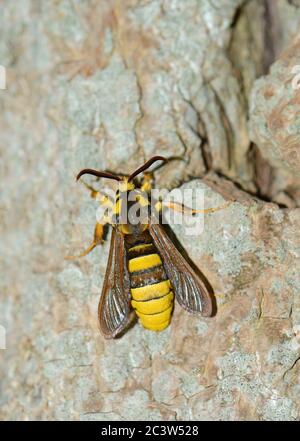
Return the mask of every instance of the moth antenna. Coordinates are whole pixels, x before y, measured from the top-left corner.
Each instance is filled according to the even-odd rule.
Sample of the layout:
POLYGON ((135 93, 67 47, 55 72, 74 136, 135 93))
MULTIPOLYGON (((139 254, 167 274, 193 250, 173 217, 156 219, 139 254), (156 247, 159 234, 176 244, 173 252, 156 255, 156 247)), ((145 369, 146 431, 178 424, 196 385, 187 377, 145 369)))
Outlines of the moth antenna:
POLYGON ((131 174, 128 179, 128 182, 132 181, 137 175, 141 173, 147 169, 155 162, 160 160, 166 162, 168 161, 168 159, 164 157, 160 156, 155 156, 151 158, 146 162, 146 163, 131 174))
POLYGON ((85 174, 89 174, 97 177, 101 177, 109 179, 112 179, 117 181, 121 181, 121 178, 118 176, 111 173, 99 171, 91 169, 82 169, 78 174, 76 178, 76 180, 79 180, 81 176, 85 174))

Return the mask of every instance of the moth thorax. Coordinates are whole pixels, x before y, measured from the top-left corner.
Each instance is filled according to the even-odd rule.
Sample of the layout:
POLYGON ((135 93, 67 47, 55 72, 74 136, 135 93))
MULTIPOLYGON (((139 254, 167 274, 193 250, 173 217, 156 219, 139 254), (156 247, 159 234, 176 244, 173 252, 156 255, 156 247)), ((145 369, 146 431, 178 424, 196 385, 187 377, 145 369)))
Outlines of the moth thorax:
POLYGON ((150 202, 148 199, 147 194, 139 189, 135 189, 133 190, 119 193, 114 207, 114 223, 119 226, 123 234, 139 234, 146 230, 149 223, 150 207, 150 202))

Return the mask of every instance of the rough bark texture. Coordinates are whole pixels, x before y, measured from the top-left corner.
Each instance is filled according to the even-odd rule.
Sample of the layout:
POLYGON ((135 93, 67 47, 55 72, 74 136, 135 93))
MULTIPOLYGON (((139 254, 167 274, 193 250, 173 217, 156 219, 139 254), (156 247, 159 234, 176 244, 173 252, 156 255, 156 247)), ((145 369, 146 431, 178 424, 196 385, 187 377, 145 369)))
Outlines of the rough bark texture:
POLYGON ((299 228, 299 126, 300 90, 292 87, 293 74, 291 70, 299 58, 300 3, 296 0, 146 0, 72 1, 40 2, 26 0, 19 2, 1 2, 0 63, 7 67, 7 90, 1 90, 1 299, 0 324, 7 330, 7 350, 0 350, 0 419, 165 420, 204 420, 296 420, 300 417, 299 350, 300 306, 299 228), (205 188, 205 206, 215 206, 233 197, 235 201, 227 209, 206 216, 204 233, 195 239, 184 235, 184 227, 174 226, 174 231, 183 247, 213 285, 218 313, 212 318, 204 319, 190 315, 176 306, 171 326, 160 334, 145 331, 137 323, 119 340, 105 342, 97 328, 97 306, 108 254, 108 241, 84 259, 70 263, 63 260, 63 255, 77 250, 90 241, 97 206, 83 187, 75 183, 74 176, 84 166, 127 173, 153 154, 184 157, 185 161, 173 161, 156 173, 158 187, 205 188))

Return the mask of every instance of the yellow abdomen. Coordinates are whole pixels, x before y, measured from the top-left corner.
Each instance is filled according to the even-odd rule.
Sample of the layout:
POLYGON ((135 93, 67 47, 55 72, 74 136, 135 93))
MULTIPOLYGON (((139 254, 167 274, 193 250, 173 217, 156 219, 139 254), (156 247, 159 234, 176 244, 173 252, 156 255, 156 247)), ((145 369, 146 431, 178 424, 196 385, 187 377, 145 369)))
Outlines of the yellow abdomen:
POLYGON ((171 289, 171 285, 165 273, 160 256, 157 253, 152 243, 135 246, 129 249, 129 270, 131 278, 131 303, 138 317, 140 322, 144 328, 154 331, 161 331, 167 327, 170 323, 174 301, 174 294, 171 289))

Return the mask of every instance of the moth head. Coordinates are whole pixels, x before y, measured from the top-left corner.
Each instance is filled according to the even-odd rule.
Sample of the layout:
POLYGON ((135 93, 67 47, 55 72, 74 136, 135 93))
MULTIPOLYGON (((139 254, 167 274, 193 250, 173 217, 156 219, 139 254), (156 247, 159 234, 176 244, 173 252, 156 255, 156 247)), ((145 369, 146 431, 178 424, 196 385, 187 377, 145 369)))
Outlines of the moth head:
POLYGON ((90 169, 84 169, 79 172, 76 179, 79 180, 80 177, 86 174, 89 174, 97 177, 101 177, 118 181, 120 186, 120 192, 129 191, 134 189, 134 185, 133 181, 138 175, 148 169, 154 162, 158 161, 162 161, 166 162, 168 160, 161 156, 155 156, 150 159, 143 165, 137 169, 129 176, 119 176, 109 172, 90 169))
POLYGON ((133 182, 129 182, 128 177, 122 177, 121 181, 119 183, 119 192, 122 193, 126 193, 135 189, 135 186, 133 182))
POLYGON ((147 186, 144 181, 143 186, 136 188, 134 182, 136 177, 141 173, 145 172, 151 165, 157 161, 167 161, 167 159, 161 156, 154 156, 128 176, 119 176, 107 171, 101 171, 90 169, 84 169, 79 172, 77 176, 77 180, 82 176, 86 174, 92 175, 98 177, 110 179, 118 181, 118 188, 116 192, 116 199, 112 209, 112 224, 117 224, 119 229, 125 234, 139 234, 147 228, 150 203, 148 199, 147 189, 151 188, 151 183, 147 186), (131 219, 131 213, 133 216, 131 219))

